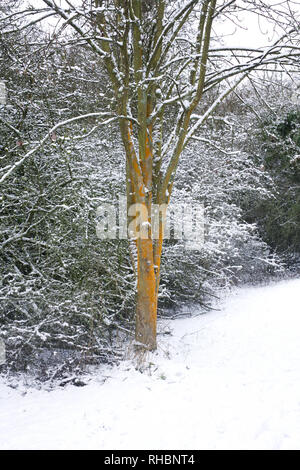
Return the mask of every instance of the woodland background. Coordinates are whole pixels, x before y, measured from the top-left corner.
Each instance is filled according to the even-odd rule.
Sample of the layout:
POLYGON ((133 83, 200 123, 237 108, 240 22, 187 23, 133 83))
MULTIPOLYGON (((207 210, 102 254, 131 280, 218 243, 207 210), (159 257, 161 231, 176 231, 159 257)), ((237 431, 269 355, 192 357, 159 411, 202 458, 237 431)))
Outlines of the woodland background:
MULTIPOLYGON (((51 138, 33 157, 28 159, 2 184, 0 214, 0 330, 7 348, 7 361, 2 371, 28 371, 42 380, 49 380, 103 361, 111 363, 123 356, 123 342, 132 336, 134 322, 135 278, 131 267, 126 240, 99 240, 96 235, 96 208, 104 202, 117 205, 118 197, 125 194, 125 158, 117 126, 112 123, 89 134, 95 122, 89 118, 84 122, 70 124, 54 133, 51 138)), ((186 250, 183 241, 167 240, 164 247, 159 306, 159 316, 177 317, 189 311, 189 305, 200 304, 204 312, 210 308, 210 303, 222 289, 238 284, 263 282, 275 276, 288 276, 299 273, 300 211, 300 112, 297 88, 293 76, 266 72, 254 74, 221 103, 214 115, 208 119, 199 136, 185 150, 180 163, 173 193, 173 202, 200 203, 205 205, 205 244, 197 251, 186 250)), ((48 34, 37 24, 25 29, 20 28, 9 35, 0 34, 0 79, 6 83, 8 101, 0 110, 0 164, 4 169, 8 161, 18 161, 28 148, 59 121, 109 106, 111 98, 110 86, 100 62, 84 44, 73 43, 71 36, 64 47, 56 40, 49 41, 48 34), (47 46, 40 46, 42 36, 47 46)), ((201 106, 203 110, 218 91, 213 89, 205 94, 201 106)), ((167 124, 171 128, 173 123, 171 111, 167 124)))

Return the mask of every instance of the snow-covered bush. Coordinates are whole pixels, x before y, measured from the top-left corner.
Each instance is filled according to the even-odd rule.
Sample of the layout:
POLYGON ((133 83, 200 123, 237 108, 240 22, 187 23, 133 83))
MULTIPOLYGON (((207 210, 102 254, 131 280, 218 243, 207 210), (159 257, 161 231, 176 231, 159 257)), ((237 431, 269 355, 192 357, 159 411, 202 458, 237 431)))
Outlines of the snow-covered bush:
POLYGON ((247 220, 258 225, 260 234, 269 245, 283 256, 288 264, 293 263, 293 259, 297 259, 300 241, 299 235, 300 219, 300 194, 299 190, 300 174, 299 156, 300 150, 300 121, 299 90, 297 98, 297 89, 292 81, 284 82, 274 79, 267 88, 261 86, 258 97, 250 93, 244 97, 245 104, 248 111, 241 121, 247 124, 248 130, 247 137, 241 140, 240 146, 252 157, 253 162, 262 169, 263 173, 272 179, 272 198, 255 199, 252 204, 247 204, 243 201, 242 206, 247 220), (254 98, 259 103, 254 112, 254 98))
MULTIPOLYGON (((7 352, 7 367, 17 369, 34 369, 35 373, 44 377, 56 374, 60 367, 71 367, 93 361, 113 360, 118 352, 118 345, 111 346, 118 331, 126 331, 132 320, 134 297, 134 280, 127 253, 127 242, 115 240, 100 241, 96 236, 96 208, 103 201, 114 202, 116 194, 123 191, 124 182, 120 176, 119 164, 122 157, 117 144, 112 148, 106 144, 114 140, 114 130, 106 128, 104 132, 97 131, 94 137, 85 138, 94 123, 87 121, 83 125, 64 128, 52 135, 39 150, 20 165, 1 183, 0 276, 0 316, 1 336, 5 340, 7 352)), ((52 50, 52 60, 35 55, 33 50, 30 70, 21 62, 15 61, 3 43, 1 49, 1 62, 7 64, 1 77, 6 82, 8 93, 7 104, 1 108, 1 176, 5 174, 6 168, 17 162, 60 119, 63 111, 68 117, 89 111, 91 105, 86 97, 85 80, 81 80, 70 50, 68 58, 59 50, 52 50)), ((28 54, 28 48, 25 37, 16 37, 15 54, 28 54)), ((98 100, 102 100, 100 90, 91 106, 97 106, 98 100)), ((93 81, 88 90, 94 87, 93 81)), ((92 67, 91 61, 86 67, 92 67)))
MULTIPOLYGON (((169 305, 190 301, 207 304, 209 297, 218 288, 242 282, 250 283, 257 282, 281 269, 281 261, 261 238, 256 224, 247 222, 241 206, 242 202, 272 200, 271 181, 245 152, 238 151, 237 141, 233 139, 231 149, 227 149, 227 155, 224 154, 224 147, 221 151, 203 142, 197 142, 188 149, 183 156, 174 190, 174 201, 192 205, 202 204, 204 208, 204 222, 205 226, 204 243, 198 250, 188 250, 184 241, 166 243, 163 261, 161 305, 164 305, 163 294, 170 299, 169 305)), ((209 135, 216 146, 216 136, 209 135)), ((206 139, 210 132, 207 128, 206 139)))
POLYGON ((126 324, 131 318, 133 300, 133 275, 128 261, 126 241, 111 240, 101 241, 96 237, 96 207, 103 199, 107 201, 110 185, 118 192, 118 186, 114 177, 106 171, 105 176, 96 171, 93 163, 74 158, 67 164, 63 161, 61 152, 50 148, 26 163, 6 184, 2 198, 1 215, 1 319, 2 327, 1 334, 7 343, 8 361, 16 366, 26 366, 36 356, 36 362, 40 361, 40 352, 46 349, 76 350, 91 359, 111 360, 112 354, 110 342, 118 326, 126 324), (72 172, 70 177, 69 164, 72 172))

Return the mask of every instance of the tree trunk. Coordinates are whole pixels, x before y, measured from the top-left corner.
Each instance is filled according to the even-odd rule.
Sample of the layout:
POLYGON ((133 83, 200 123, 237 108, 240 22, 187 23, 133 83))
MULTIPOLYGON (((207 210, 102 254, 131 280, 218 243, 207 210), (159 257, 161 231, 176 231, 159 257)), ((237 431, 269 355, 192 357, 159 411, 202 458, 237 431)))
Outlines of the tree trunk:
POLYGON ((144 239, 140 238, 138 241, 138 265, 137 288, 136 321, 136 338, 137 346, 140 346, 148 350, 155 350, 157 345, 156 342, 157 305, 156 284, 156 279, 154 270, 153 255, 153 247, 151 239, 144 239))

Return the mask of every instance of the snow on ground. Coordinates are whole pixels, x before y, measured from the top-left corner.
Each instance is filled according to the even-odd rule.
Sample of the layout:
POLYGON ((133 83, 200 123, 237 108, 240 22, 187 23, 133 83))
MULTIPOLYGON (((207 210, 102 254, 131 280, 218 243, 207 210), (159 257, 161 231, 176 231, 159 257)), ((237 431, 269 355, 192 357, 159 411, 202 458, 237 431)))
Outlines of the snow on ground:
POLYGON ((300 327, 299 304, 300 280, 290 280, 266 287, 240 289, 223 300, 218 311, 170 322, 162 321, 161 330, 172 329, 172 335, 160 335, 160 349, 144 361, 144 374, 136 370, 129 359, 117 367, 101 367, 86 387, 69 386, 52 391, 8 387, 2 380, 0 384, 0 449, 203 449, 300 449, 300 327))

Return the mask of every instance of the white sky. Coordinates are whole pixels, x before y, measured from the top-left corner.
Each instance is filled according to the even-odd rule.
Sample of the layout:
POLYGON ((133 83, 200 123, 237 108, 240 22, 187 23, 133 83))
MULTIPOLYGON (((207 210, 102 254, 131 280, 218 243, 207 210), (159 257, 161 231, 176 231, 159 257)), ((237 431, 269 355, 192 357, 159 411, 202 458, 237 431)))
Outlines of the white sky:
MULTIPOLYGON (((274 30, 274 24, 256 13, 247 11, 247 12, 238 14, 234 23, 228 19, 221 23, 216 22, 214 28, 217 35, 224 34, 223 40, 226 46, 254 47, 265 46, 274 42, 282 33, 281 29, 274 30)), ((265 3, 272 5, 276 5, 276 9, 285 8, 284 6, 280 7, 280 4, 284 5, 286 0, 264 0, 265 3)), ((36 7, 46 7, 42 0, 26 0, 26 2, 36 7)), ((300 0, 293 0, 292 5, 294 10, 298 10, 298 14, 300 14, 300 0)), ((236 0, 236 4, 246 8, 250 3, 242 0, 236 0)), ((65 0, 56 0, 56 3, 63 6, 67 6, 65 0)), ((71 0, 73 4, 80 4, 82 0, 71 0)), ((56 20, 46 20, 52 24, 56 24, 56 20)))
MULTIPOLYGON (((234 23, 229 20, 225 21, 222 25, 222 31, 225 35, 224 40, 225 44, 229 46, 253 47, 266 46, 271 44, 283 34, 283 29, 275 25, 273 21, 269 20, 261 15, 250 11, 238 14, 234 23)), ((280 2, 279 0, 265 0, 265 4, 276 5, 277 10, 286 9, 285 1, 280 2), (281 2, 283 6, 279 6, 281 2)), ((300 0, 296 0, 293 4, 293 10, 300 14, 300 0)), ((244 3, 242 0, 238 0, 237 3, 240 7, 244 3)), ((278 19, 281 20, 284 18, 279 16, 278 19)))
POLYGON ((223 40, 226 46, 252 47, 254 48, 264 46, 274 42, 276 37, 278 36, 274 28, 273 24, 253 13, 249 12, 245 14, 239 14, 239 23, 235 24, 229 20, 222 24, 222 31, 224 34, 223 40))

